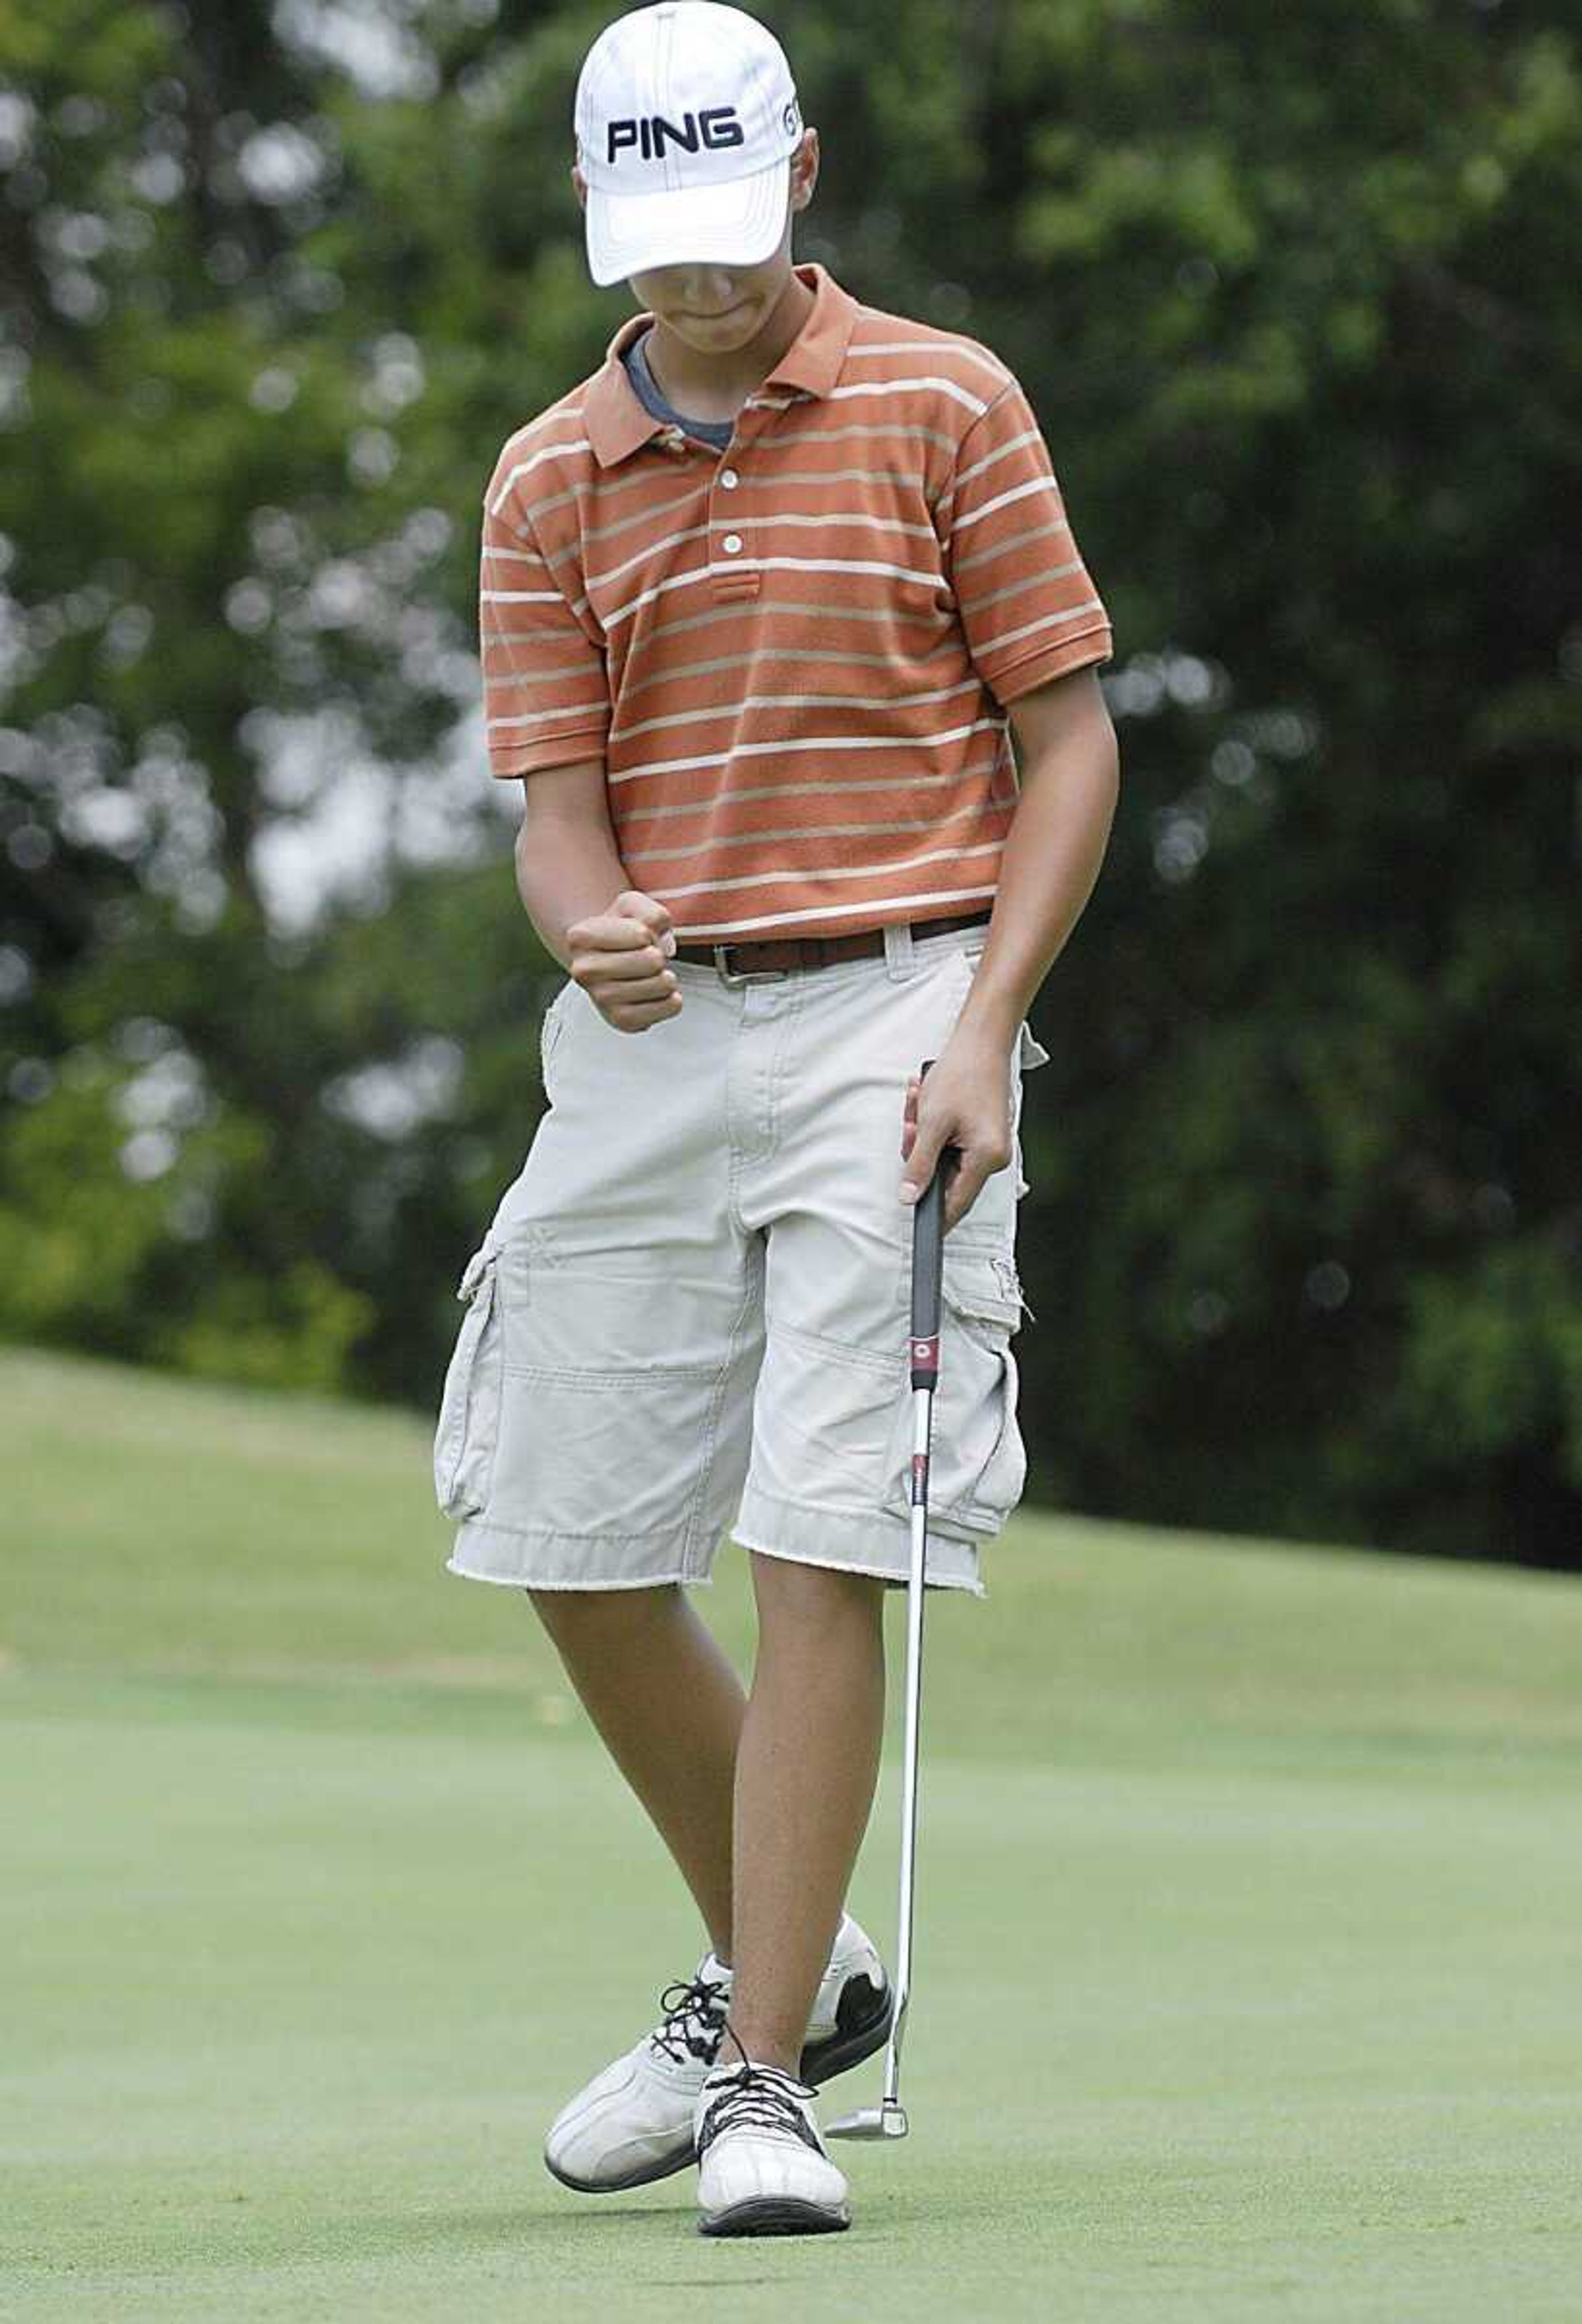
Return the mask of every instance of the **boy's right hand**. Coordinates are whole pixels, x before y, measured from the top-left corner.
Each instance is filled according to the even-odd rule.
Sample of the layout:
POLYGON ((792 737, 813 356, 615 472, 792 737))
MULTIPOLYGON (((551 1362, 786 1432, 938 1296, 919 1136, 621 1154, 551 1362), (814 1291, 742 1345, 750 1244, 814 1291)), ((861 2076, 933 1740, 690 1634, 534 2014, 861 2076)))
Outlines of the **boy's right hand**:
POLYGON ((683 1006, 678 980, 665 960, 676 948, 670 914, 660 902, 639 890, 623 890, 605 911, 570 925, 566 931, 571 955, 567 972, 593 1001, 607 1022, 621 1032, 639 1032, 677 1013, 683 1006))

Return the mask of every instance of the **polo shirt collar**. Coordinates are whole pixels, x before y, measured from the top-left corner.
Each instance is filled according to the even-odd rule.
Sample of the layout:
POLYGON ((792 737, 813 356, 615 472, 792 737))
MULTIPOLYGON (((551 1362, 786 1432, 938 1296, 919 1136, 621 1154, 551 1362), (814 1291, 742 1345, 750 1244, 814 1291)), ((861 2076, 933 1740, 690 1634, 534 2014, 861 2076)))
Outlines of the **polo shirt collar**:
MULTIPOLYGON (((814 300, 797 335, 761 385, 798 388, 817 398, 828 395, 839 378, 854 325, 858 303, 817 261, 795 263, 793 272, 814 291, 814 300)), ((608 467, 628 456, 667 425, 645 407, 633 389, 623 359, 623 351, 655 320, 647 310, 626 318, 609 343, 605 361, 586 392, 582 410, 589 443, 601 466, 608 467)))

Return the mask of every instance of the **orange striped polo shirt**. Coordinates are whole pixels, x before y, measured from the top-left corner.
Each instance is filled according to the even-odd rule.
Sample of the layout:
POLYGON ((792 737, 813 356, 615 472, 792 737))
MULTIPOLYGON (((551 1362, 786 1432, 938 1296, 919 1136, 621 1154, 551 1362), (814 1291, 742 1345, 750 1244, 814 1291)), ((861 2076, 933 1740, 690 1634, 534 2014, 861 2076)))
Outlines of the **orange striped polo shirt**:
POLYGON ((823 935, 955 914, 991 903, 1019 788, 1005 706, 1048 678, 1111 657, 1111 625, 1076 544, 1040 428, 1017 378, 983 343, 860 303, 815 262, 795 268, 816 296, 799 335, 743 406, 723 453, 648 413, 631 387, 621 350, 654 318, 635 313, 618 329, 601 368, 507 439, 492 473, 483 509, 479 630, 488 764, 505 779, 602 755, 612 828, 631 885, 665 903, 679 932, 718 940, 777 932, 823 935))

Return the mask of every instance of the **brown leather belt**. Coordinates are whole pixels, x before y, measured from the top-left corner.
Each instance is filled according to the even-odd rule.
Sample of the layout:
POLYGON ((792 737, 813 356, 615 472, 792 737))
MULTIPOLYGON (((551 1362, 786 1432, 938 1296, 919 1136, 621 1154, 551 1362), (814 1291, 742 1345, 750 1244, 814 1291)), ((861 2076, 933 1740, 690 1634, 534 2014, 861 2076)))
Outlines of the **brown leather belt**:
MULTIPOLYGON (((785 937, 714 944, 677 942, 675 957, 713 965, 726 983, 757 974, 786 974, 799 969, 817 968, 838 961, 884 954, 885 935, 882 927, 829 936, 785 937)), ((973 913, 910 923, 914 939, 989 923, 989 908, 973 913)))

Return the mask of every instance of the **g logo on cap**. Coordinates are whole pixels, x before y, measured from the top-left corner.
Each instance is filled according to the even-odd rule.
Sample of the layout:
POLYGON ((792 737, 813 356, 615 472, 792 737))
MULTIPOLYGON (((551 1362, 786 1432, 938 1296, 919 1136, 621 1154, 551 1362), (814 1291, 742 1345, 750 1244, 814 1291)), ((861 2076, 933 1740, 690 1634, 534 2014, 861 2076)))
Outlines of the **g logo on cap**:
POLYGON ((799 113, 797 101, 794 98, 786 105, 782 115, 783 124, 787 134, 795 134, 799 125, 799 113))

